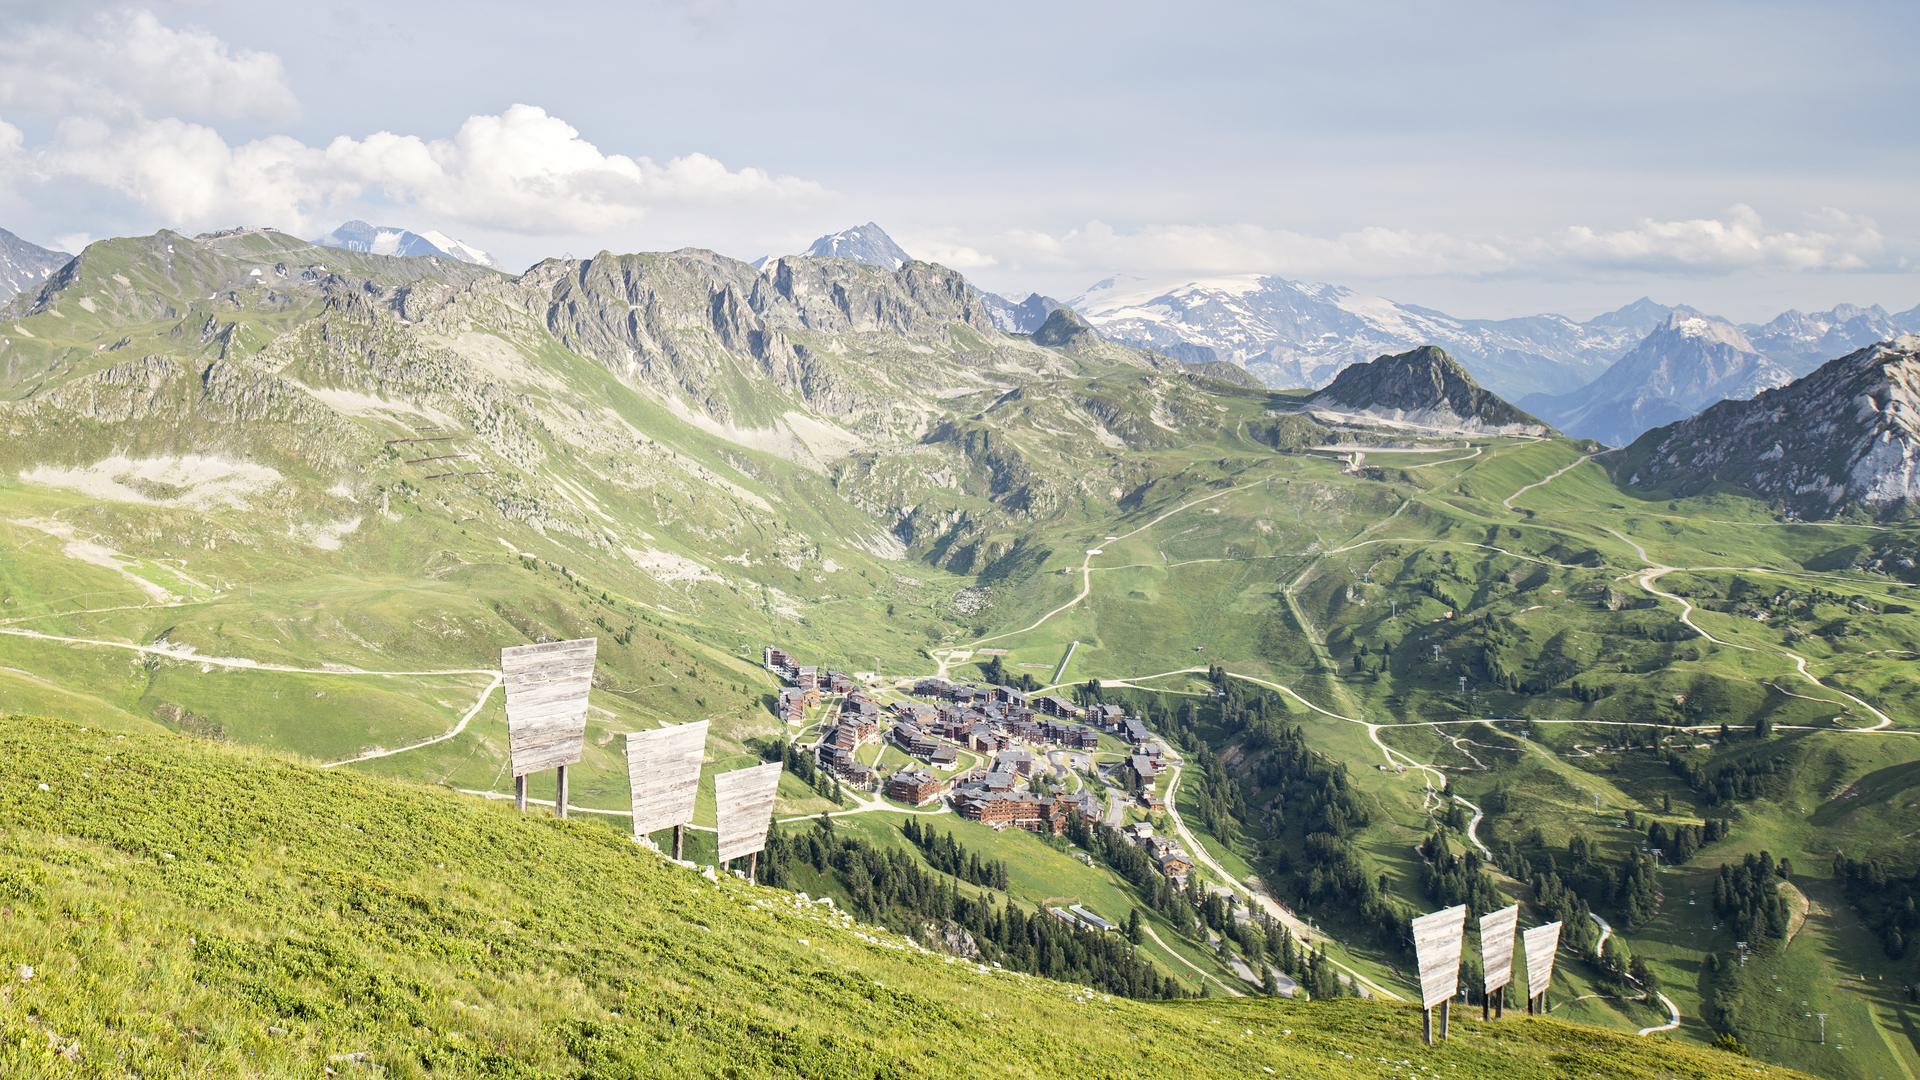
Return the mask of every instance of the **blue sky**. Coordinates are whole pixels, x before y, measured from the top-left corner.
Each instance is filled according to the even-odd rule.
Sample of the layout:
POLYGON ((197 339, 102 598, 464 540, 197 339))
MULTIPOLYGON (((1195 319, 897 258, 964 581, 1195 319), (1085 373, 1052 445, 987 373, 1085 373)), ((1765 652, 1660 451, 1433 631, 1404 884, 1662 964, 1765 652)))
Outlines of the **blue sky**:
POLYGON ((1252 272, 1334 281, 1463 314, 1590 313, 1648 294, 1745 318, 1842 302, 1920 305, 1920 77, 1905 51, 1920 30, 1920 4, 1872 4, 901 4, 865 3, 375 4, 342 1, 300 6, 226 3, 18 5, 0 48, 0 223, 36 241, 71 245, 114 233, 263 223, 315 235, 349 216, 442 231, 485 247, 514 269, 547 255, 699 245, 746 258, 797 249, 823 231, 876 219, 912 253, 950 263, 992 289, 1068 296, 1114 272, 1167 281, 1252 272))

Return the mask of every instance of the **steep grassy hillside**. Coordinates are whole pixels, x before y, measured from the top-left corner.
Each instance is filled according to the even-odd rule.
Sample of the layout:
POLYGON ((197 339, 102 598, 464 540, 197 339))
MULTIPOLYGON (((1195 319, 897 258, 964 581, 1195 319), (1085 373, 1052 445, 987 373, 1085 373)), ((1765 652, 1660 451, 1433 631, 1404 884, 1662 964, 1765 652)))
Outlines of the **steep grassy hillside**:
POLYGON ((1431 1052, 1419 1046, 1415 1010, 1360 1002, 1139 1004, 924 954, 791 895, 679 869, 595 824, 525 816, 463 796, 353 776, 174 736, 112 733, 43 719, 0 720, 0 962, 0 1072, 9 1075, 347 1075, 627 1076, 652 1075, 934 1076, 939 1075, 1405 1075, 1409 1066, 1455 1077, 1579 1074, 1596 1077, 1774 1075, 1748 1060, 1517 1015, 1491 1027, 1463 1018, 1452 1042, 1431 1052))

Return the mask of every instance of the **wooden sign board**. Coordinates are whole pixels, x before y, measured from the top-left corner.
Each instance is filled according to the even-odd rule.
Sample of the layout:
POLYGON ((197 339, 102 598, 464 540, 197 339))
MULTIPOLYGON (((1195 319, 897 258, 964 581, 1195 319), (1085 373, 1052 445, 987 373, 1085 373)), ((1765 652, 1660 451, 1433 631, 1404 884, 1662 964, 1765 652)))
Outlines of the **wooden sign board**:
POLYGON ((1415 918, 1412 923, 1424 1008, 1431 1008, 1452 998, 1457 991, 1467 910, 1464 904, 1415 918))
POLYGON ((501 651, 512 772, 515 777, 575 763, 582 759, 588 699, 597 652, 597 637, 506 648, 501 651))
POLYGON ((627 735, 627 752, 634 837, 641 840, 656 832, 692 823, 709 721, 700 721, 627 735))
POLYGON ((1516 904, 1481 916, 1479 925, 1480 941, 1484 973, 1484 990, 1489 997, 1511 983, 1514 962, 1514 953, 1519 909, 1516 904))
POLYGON ((720 774, 715 777, 715 788, 717 819, 717 861, 721 864, 762 850, 770 824, 776 791, 782 771, 782 763, 774 762, 720 774))
POLYGON ((1527 970, 1527 991, 1529 998, 1537 997, 1547 990, 1552 976, 1562 923, 1558 921, 1529 929, 1522 934, 1527 970))

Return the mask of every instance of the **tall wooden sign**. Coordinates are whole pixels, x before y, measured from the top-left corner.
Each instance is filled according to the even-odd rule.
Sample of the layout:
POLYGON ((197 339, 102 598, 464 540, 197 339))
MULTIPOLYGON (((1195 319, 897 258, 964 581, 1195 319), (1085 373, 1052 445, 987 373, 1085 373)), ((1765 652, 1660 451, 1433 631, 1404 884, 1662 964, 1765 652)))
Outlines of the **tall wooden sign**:
POLYGON ((567 767, 582 759, 588 699, 597 652, 597 637, 504 648, 500 658, 504 677, 511 767, 515 780, 517 807, 526 809, 526 775, 549 768, 557 769, 556 814, 565 818, 567 809, 567 767))
POLYGON ((1547 1006, 1546 996, 1553 972, 1562 923, 1558 921, 1526 930, 1522 935, 1527 971, 1528 1008, 1530 1013, 1545 1013, 1547 1006))
POLYGON ((715 777, 717 824, 717 864, 723 866, 738 857, 750 856, 749 879, 757 876, 757 855, 763 848, 770 824, 777 787, 782 771, 781 763, 774 762, 720 774, 715 777))
POLYGON ((1484 973, 1483 1020, 1495 1015, 1503 1015, 1504 991, 1511 981, 1514 963, 1514 953, 1519 909, 1517 904, 1483 915, 1479 921, 1480 943, 1484 973))
POLYGON ((1442 1041, 1447 1037, 1450 1001, 1457 992, 1467 910, 1463 904, 1412 919, 1412 926, 1422 993, 1424 1037, 1429 1046, 1435 1041, 1433 1010, 1437 1007, 1441 1010, 1438 1037, 1442 1041))
POLYGON ((670 827, 674 832, 673 853, 675 859, 683 857, 684 827, 692 821, 709 721, 700 721, 627 735, 627 752, 634 839, 641 840, 670 827))

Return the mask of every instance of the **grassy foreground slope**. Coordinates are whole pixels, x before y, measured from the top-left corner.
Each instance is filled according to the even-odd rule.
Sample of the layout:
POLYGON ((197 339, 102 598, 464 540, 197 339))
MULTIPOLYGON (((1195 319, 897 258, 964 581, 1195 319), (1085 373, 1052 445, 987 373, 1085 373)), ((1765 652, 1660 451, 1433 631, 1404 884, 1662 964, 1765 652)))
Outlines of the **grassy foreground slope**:
POLYGON ((707 878, 663 861, 602 827, 524 815, 477 800, 163 734, 113 733, 40 718, 0 719, 0 1075, 316 1075, 324 1069, 391 1075, 1167 1075, 1171 1074, 1400 1075, 1409 1059, 1450 1076, 1658 1076, 1779 1075, 1768 1066, 1704 1050, 1516 1016, 1491 1027, 1463 1018, 1446 1047, 1423 1050, 1413 1009, 1358 1001, 1141 1004, 923 953, 790 894, 707 878))

